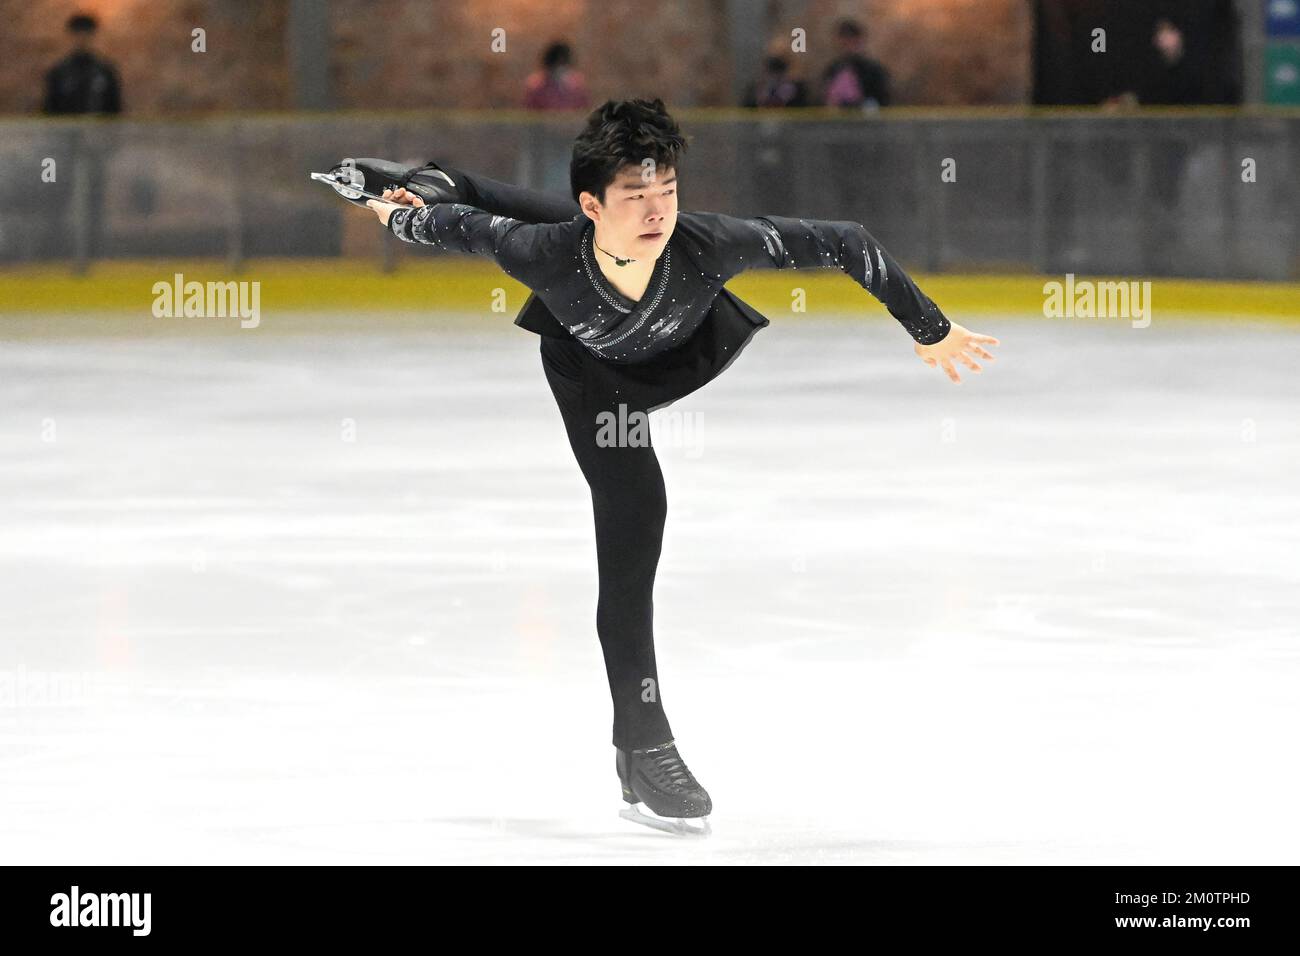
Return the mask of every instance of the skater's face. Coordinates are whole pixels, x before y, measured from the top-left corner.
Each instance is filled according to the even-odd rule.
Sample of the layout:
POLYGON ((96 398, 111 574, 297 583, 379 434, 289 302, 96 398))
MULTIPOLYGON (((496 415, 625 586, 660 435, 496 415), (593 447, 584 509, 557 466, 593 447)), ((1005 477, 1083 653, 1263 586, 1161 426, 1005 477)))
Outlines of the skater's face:
POLYGON ((641 259, 655 259, 662 253, 675 227, 678 207, 676 170, 671 168, 656 170, 629 165, 622 168, 606 189, 603 203, 590 193, 584 192, 580 197, 583 210, 596 223, 602 234, 601 245, 607 250, 641 259))

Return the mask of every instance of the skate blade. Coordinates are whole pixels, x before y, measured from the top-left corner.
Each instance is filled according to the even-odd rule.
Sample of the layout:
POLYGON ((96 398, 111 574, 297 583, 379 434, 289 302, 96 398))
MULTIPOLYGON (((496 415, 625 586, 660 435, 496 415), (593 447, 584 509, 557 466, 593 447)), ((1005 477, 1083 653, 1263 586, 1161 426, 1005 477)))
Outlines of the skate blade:
POLYGON ((620 809, 619 815, 623 819, 665 832, 684 837, 708 837, 711 833, 711 827, 707 816, 694 818, 666 818, 642 812, 639 804, 620 809))
POLYGON ((364 181, 362 177, 359 182, 347 179, 344 174, 337 174, 333 172, 324 174, 312 172, 310 178, 317 181, 323 182, 332 187, 341 197, 358 204, 362 199, 372 199, 386 201, 382 195, 377 195, 364 189, 364 181))

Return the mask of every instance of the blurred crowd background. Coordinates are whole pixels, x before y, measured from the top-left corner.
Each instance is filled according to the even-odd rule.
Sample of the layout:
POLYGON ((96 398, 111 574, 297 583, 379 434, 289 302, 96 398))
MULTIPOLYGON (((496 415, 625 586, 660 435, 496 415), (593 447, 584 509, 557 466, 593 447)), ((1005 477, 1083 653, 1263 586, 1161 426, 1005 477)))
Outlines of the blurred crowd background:
POLYGON ((0 0, 0 161, 35 175, 44 159, 60 160, 57 177, 37 189, 21 176, 0 180, 0 262, 214 254, 235 263, 258 256, 402 255, 358 230, 305 175, 352 154, 420 161, 432 158, 538 188, 568 192, 568 146, 586 111, 609 97, 661 96, 694 136, 683 205, 741 214, 792 214, 861 220, 928 270, 1034 269, 1283 279, 1295 277, 1299 208, 1290 178, 1300 166, 1300 0, 272 0, 0 0), (955 159, 956 179, 940 180, 938 170, 955 159))
POLYGON ((677 107, 762 107, 1014 104, 1101 104, 1127 94, 1150 104, 1300 103, 1300 5, 1291 0, 579 0, 3 0, 0 4, 0 112, 95 110, 155 117, 252 110, 413 108, 580 109, 602 100, 664 89, 677 107), (191 50, 191 31, 203 28, 206 50, 191 50), (1105 52, 1094 50, 1092 33, 1107 31, 1105 52))

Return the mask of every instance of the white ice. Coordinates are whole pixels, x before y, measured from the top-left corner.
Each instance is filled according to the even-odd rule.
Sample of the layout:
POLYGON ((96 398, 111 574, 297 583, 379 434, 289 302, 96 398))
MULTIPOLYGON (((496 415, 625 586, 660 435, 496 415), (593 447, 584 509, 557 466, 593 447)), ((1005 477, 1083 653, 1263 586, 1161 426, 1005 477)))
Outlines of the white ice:
POLYGON ((723 377, 656 417, 671 512, 656 594, 658 659, 665 703, 682 755, 715 799, 710 840, 676 839, 620 820, 608 691, 594 629, 595 569, 590 503, 539 366, 536 336, 510 326, 477 332, 377 322, 368 331, 277 334, 274 321, 221 335, 13 337, 0 343, 0 863, 997 863, 1294 864, 1298 856, 1296 734, 1300 721, 1300 386, 1296 327, 1187 321, 964 319, 1004 341, 986 371, 956 386, 915 359, 908 336, 882 311, 852 322, 775 320, 723 377))

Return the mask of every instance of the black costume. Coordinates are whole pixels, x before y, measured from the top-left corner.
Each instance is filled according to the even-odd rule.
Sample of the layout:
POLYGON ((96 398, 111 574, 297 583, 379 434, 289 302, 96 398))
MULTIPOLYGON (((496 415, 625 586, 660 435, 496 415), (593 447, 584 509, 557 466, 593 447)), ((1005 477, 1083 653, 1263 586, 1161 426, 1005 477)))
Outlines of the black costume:
POLYGON ((721 373, 768 320, 722 286, 747 268, 841 268, 879 299, 919 343, 933 344, 948 334, 949 321, 859 223, 764 216, 747 220, 708 212, 680 212, 641 301, 630 300, 606 280, 592 253, 594 226, 574 202, 439 166, 456 181, 459 201, 394 211, 388 227, 399 238, 461 252, 493 256, 506 272, 533 290, 515 323, 541 335, 541 360, 576 458, 592 493, 599 574, 597 624, 614 706, 613 743, 622 750, 655 746, 673 738, 662 704, 654 655, 652 594, 666 514, 665 484, 651 443, 612 445, 600 441, 599 414, 631 421, 634 412, 648 413, 691 393, 721 373))
POLYGON ((883 66, 876 61, 859 53, 847 53, 836 59, 824 69, 822 80, 824 97, 827 93, 837 74, 846 69, 851 70, 857 82, 858 97, 853 103, 843 102, 834 105, 859 107, 867 105, 873 102, 880 107, 888 107, 891 103, 889 84, 889 76, 883 66))
POLYGON ((121 112, 120 84, 115 70, 110 63, 87 51, 78 51, 71 54, 50 69, 46 75, 46 89, 43 109, 46 114, 117 114, 121 112))

